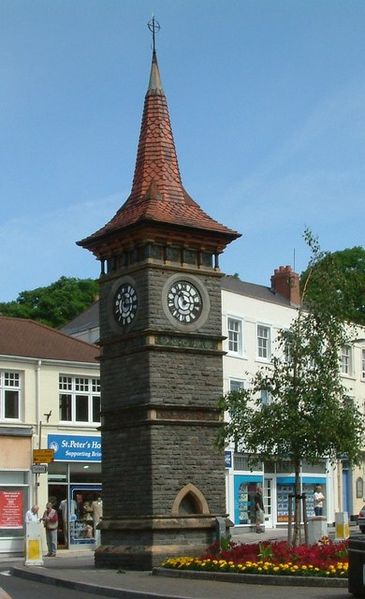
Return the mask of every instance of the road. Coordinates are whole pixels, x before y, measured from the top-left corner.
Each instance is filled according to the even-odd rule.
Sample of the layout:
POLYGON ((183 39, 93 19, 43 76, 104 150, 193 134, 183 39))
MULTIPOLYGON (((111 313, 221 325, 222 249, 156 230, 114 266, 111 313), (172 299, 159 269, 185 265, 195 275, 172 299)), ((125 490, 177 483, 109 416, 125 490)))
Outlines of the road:
MULTIPOLYGON (((190 580, 183 583, 172 579, 167 588, 164 584, 163 597, 172 597, 201 599, 205 598, 214 599, 242 599, 242 597, 250 597, 250 599, 292 599, 294 595, 296 599, 351 599, 352 596, 348 594, 347 589, 327 588, 295 587, 238 584, 194 581, 190 580)), ((69 599, 106 599, 106 595, 102 595, 64 588, 39 582, 28 581, 21 578, 6 575, 7 570, 0 569, 0 599, 2 599, 1 588, 9 594, 11 599, 69 599)), ((138 599, 138 594, 133 591, 129 594, 126 590, 125 599, 132 598, 138 599)), ((155 599, 159 597, 156 587, 150 597, 155 599)), ((146 597, 146 588, 143 596, 146 597)), ((114 596, 108 593, 108 597, 114 596)))
POLYGON ((2 599, 1 589, 5 590, 10 595, 11 599, 51 599, 82 599, 107 599, 107 596, 103 595, 97 595, 64 588, 32 581, 28 581, 17 577, 4 575, 2 570, 0 573, 0 599, 2 599))

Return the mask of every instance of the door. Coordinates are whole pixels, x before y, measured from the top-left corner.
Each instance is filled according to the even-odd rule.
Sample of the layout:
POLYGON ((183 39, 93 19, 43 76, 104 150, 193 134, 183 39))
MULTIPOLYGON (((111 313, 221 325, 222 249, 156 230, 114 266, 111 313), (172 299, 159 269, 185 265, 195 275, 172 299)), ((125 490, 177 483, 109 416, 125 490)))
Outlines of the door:
POLYGON ((272 514, 272 478, 266 477, 265 476, 264 481, 263 499, 265 512, 265 525, 268 529, 273 527, 272 514))

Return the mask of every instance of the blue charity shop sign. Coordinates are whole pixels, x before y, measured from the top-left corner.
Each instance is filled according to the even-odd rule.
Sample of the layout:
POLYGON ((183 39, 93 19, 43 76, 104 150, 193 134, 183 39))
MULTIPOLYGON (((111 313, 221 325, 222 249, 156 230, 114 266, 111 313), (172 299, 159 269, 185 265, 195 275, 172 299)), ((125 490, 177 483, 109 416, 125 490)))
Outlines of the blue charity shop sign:
POLYGON ((81 462, 101 462, 101 437, 95 436, 56 435, 50 434, 48 436, 48 449, 54 449, 54 457, 55 461, 65 461, 70 462, 74 461, 81 462))

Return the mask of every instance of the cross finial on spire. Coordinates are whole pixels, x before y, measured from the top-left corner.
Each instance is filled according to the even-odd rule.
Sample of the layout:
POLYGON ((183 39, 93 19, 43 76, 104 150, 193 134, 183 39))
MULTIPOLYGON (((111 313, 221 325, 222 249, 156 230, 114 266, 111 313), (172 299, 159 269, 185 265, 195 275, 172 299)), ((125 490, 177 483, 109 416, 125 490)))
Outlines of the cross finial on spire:
POLYGON ((154 55, 156 50, 155 41, 155 37, 156 33, 160 30, 160 25, 153 15, 152 14, 152 18, 147 24, 149 29, 152 33, 153 47, 153 53, 154 55))

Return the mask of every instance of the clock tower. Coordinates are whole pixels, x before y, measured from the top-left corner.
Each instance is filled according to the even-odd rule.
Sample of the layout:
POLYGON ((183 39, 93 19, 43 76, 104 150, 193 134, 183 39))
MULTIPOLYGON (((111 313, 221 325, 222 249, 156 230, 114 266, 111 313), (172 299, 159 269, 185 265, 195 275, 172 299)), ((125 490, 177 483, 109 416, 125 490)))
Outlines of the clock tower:
POLYGON ((217 517, 225 517, 225 483, 223 454, 215 448, 214 442, 223 418, 215 404, 222 393, 222 347, 219 255, 239 234, 210 218, 188 194, 182 185, 166 99, 162 86, 155 49, 153 49, 151 72, 144 107, 134 177, 130 196, 110 221, 96 232, 77 243, 93 253, 101 263, 100 290, 100 338, 101 346, 103 519, 101 523, 101 545, 95 552, 96 567, 122 567, 148 570, 170 556, 200 554, 215 538, 217 517))

